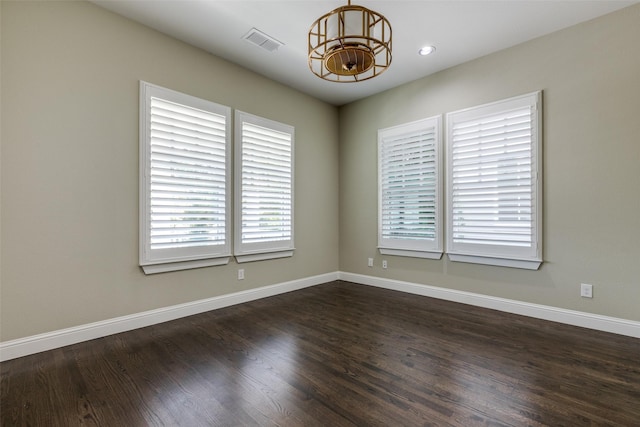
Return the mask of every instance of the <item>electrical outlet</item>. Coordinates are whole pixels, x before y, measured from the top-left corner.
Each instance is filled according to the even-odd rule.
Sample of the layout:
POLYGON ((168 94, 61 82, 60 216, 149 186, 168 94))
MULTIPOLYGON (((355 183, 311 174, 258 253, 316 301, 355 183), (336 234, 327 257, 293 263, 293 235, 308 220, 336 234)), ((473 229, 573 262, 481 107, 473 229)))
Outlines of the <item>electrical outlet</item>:
POLYGON ((245 272, 244 269, 238 269, 238 280, 244 280, 245 276, 245 272))
POLYGON ((388 266, 387 261, 388 260, 382 260, 382 267, 383 269, 387 269, 388 266))
POLYGON ((373 258, 368 258, 368 267, 373 267, 373 262, 374 262, 373 258))
POLYGON ((583 284, 585 283, 581 284, 580 292, 580 296, 586 298, 593 298, 593 286, 589 284, 583 284))

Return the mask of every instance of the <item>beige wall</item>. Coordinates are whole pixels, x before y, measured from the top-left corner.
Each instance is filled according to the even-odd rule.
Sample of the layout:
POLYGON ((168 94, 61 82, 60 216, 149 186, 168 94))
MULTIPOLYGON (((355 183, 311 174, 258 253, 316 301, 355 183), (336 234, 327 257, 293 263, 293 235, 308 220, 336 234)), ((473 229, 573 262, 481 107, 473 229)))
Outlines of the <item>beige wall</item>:
POLYGON ((640 321, 640 47, 640 4, 618 12, 456 67, 344 107, 340 110, 340 267, 343 271, 431 285, 640 321), (381 270, 381 257, 377 251, 376 133, 378 129, 530 92, 544 90, 544 263, 539 272, 450 262, 445 258, 438 261, 387 256, 389 269, 381 270), (594 299, 579 298, 580 282, 594 284, 594 299), (375 257, 375 268, 367 268, 367 257, 375 257))
POLYGON ((338 109, 85 2, 1 2, 2 99, 1 284, 1 341, 8 340, 247 289, 338 271, 338 109), (296 250, 294 258, 243 264, 247 280, 236 281, 237 264, 149 276, 145 276, 138 266, 138 80, 143 80, 295 126, 296 136, 296 250))
POLYGON ((337 109, 85 2, 1 2, 1 142, 0 337, 3 341, 337 270, 433 285, 640 321, 640 49, 640 5, 480 59, 353 104, 337 109), (141 79, 292 125, 296 127, 296 253, 294 258, 245 264, 246 280, 236 281, 237 264, 144 277, 138 266, 138 83, 141 79), (382 271, 376 247, 376 129, 528 92, 544 89, 544 263, 539 272, 389 256, 389 269, 382 271), (579 282, 594 284, 594 300, 578 298, 579 282), (375 257, 376 267, 366 268, 367 257, 375 257))

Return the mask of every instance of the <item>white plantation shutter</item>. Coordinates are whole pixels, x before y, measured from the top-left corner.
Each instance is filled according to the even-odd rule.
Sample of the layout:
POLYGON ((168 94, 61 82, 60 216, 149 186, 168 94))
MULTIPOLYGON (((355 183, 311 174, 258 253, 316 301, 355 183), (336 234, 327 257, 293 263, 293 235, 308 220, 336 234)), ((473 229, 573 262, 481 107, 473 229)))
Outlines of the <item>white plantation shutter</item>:
POLYGON ((293 153, 294 131, 293 127, 238 111, 236 111, 236 206, 235 210, 236 220, 235 247, 234 252, 239 262, 288 256, 292 256, 293 246, 293 153))
POLYGON ((455 255, 494 258, 502 261, 479 258, 477 262, 538 269, 541 259, 540 241, 541 231, 540 165, 539 92, 528 95, 453 113, 447 114, 448 134, 448 251, 454 260, 475 261, 471 259, 456 259, 455 255))
POLYGON ((226 236, 225 203, 226 199, 225 130, 225 117, 190 108, 151 97, 150 183, 150 249, 179 248, 225 244, 226 236))
POLYGON ((441 258, 442 246, 440 213, 441 209, 440 173, 441 117, 436 117, 381 130, 378 134, 379 213, 379 233, 378 244, 380 253, 427 258, 441 258))
POLYGON ((230 254, 229 205, 229 169, 228 165, 230 108, 141 82, 141 103, 143 110, 141 117, 141 254, 141 264, 147 273, 226 263, 230 254), (224 260, 202 261, 226 256, 224 260), (184 263, 196 260, 200 260, 196 265, 184 263), (172 264, 159 267, 153 265, 172 264))

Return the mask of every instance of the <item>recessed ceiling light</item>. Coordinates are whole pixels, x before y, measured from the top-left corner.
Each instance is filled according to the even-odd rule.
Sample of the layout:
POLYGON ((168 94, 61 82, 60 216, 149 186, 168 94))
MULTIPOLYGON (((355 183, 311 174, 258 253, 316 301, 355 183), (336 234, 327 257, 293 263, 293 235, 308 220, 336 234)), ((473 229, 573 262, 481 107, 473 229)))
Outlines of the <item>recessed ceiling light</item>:
POLYGON ((419 51, 419 54, 423 56, 429 55, 435 52, 436 48, 433 46, 424 46, 426 47, 422 47, 419 51))

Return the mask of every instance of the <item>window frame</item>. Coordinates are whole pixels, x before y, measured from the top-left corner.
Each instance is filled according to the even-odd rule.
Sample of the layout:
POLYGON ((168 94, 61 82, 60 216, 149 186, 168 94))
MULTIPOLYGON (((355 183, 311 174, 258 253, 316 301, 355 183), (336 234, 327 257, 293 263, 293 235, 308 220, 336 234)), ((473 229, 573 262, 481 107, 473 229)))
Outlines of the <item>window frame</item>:
POLYGON ((294 255, 295 208, 295 130, 293 126, 241 111, 236 109, 234 119, 234 184, 234 218, 235 222, 234 233, 234 255, 238 263, 290 257, 294 255), (289 239, 265 241, 261 242, 243 243, 243 159, 244 137, 243 126, 244 122, 254 126, 290 135, 290 220, 289 239))
POLYGON ((469 108, 447 113, 446 118, 447 125, 446 136, 446 166, 447 170, 446 191, 447 198, 446 209, 447 228, 446 233, 446 251, 450 260, 458 262, 463 262, 537 270, 543 261, 542 252, 542 220, 543 216, 542 191, 542 91, 527 94, 469 108), (531 184, 529 188, 532 194, 530 198, 531 204, 531 241, 528 247, 516 247, 505 245, 475 244, 467 242, 455 242, 454 217, 454 164, 454 128, 458 123, 466 122, 495 114, 503 114, 507 112, 526 108, 530 109, 531 130, 530 161, 531 184))
POLYGON ((443 171, 442 164, 442 115, 427 118, 383 129, 378 129, 378 248, 381 254, 431 259, 441 259, 443 252, 443 235, 442 212, 443 199, 442 190, 443 171), (386 160, 383 158, 385 145, 396 143, 403 138, 415 138, 425 132, 433 132, 433 142, 427 145, 433 145, 433 161, 430 165, 434 170, 434 181, 432 191, 434 192, 433 201, 435 205, 433 212, 434 216, 434 238, 393 239, 385 237, 384 226, 385 221, 384 208, 386 197, 384 193, 384 178, 383 167, 386 160))
POLYGON ((189 95, 142 81, 140 81, 139 154, 139 173, 139 263, 145 274, 150 274, 227 264, 231 255, 231 118, 231 108, 189 95), (213 114, 224 119, 224 157, 221 161, 225 165, 224 176, 224 240, 221 244, 196 246, 191 248, 152 249, 151 244, 151 215, 152 211, 151 202, 151 103, 152 98, 213 114))

